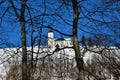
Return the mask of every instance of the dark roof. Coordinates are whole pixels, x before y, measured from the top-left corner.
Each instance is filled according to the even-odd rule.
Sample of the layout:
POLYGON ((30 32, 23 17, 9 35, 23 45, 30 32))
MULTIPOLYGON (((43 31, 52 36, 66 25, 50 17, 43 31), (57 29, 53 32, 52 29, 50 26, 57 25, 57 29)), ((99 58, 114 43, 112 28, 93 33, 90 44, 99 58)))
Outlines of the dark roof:
POLYGON ((57 39, 56 40, 56 41, 65 40, 64 38, 59 38, 57 39))

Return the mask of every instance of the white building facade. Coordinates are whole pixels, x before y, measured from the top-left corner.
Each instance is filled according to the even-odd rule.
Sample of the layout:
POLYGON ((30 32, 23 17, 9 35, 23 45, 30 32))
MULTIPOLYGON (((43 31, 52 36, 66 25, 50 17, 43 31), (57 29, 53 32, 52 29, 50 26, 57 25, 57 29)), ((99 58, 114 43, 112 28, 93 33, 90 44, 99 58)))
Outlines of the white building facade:
POLYGON ((56 45, 59 45, 60 49, 62 47, 70 47, 74 44, 72 44, 72 39, 70 38, 62 38, 56 39, 54 36, 54 32, 50 30, 48 33, 48 46, 50 46, 54 48, 56 45))

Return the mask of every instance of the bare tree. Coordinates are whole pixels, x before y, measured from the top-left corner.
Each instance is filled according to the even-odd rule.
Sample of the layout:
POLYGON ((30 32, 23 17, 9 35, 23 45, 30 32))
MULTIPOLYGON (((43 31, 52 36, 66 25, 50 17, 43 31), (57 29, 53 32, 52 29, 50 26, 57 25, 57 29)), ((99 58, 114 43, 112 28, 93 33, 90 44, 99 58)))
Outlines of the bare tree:
MULTIPOLYGON (((55 54, 55 52, 66 49, 67 48, 73 48, 75 52, 75 58, 77 66, 78 72, 79 70, 78 76, 80 80, 84 80, 84 67, 83 56, 80 47, 78 33, 81 31, 88 34, 93 35, 91 40, 89 37, 88 43, 87 45, 84 43, 85 52, 88 51, 94 52, 99 54, 107 48, 101 49, 98 51, 91 50, 93 49, 86 46, 94 44, 99 45, 100 48, 103 44, 105 46, 110 42, 114 45, 119 47, 119 36, 120 38, 119 31, 119 20, 117 16, 109 14, 113 10, 112 3, 117 3, 120 1, 107 1, 107 2, 102 0, 98 3, 93 1, 93 2, 88 1, 90 0, 65 0, 59 1, 55 0, 51 1, 52 0, 34 1, 32 5, 31 2, 27 0, 21 0, 23 1, 15 0, 17 1, 10 0, 6 1, 2 0, 0 4, 6 3, 4 2, 8 2, 11 4, 6 7, 3 5, 5 9, 0 6, 0 7, 3 11, 4 12, 0 12, 0 17, 1 21, 4 21, 5 17, 5 16, 11 18, 11 14, 12 16, 12 21, 10 18, 9 21, 13 23, 15 22, 19 22, 19 25, 21 29, 21 33, 22 51, 22 80, 29 80, 32 74, 34 74, 35 69, 39 66, 41 75, 39 77, 45 72, 48 73, 48 76, 51 76, 49 68, 50 68, 50 64, 49 62, 51 58, 50 57, 55 54), (45 33, 44 29, 48 28, 46 29, 51 29, 57 34, 59 34, 63 36, 68 36, 73 38, 73 47, 68 47, 60 48, 58 45, 54 52, 51 52, 48 48, 45 52, 41 46, 43 42, 44 44, 46 40, 42 40, 44 36, 45 39, 48 38, 44 35, 45 33), (27 50, 27 42, 29 42, 29 37, 27 40, 26 35, 30 33, 30 46, 32 46, 31 50, 27 50), (45 65, 46 63, 45 69, 41 68, 44 62, 45 61, 46 61, 45 65), (38 48, 37 52, 33 51, 35 50, 34 45, 38 45, 37 49, 38 48), (112 31, 110 32, 115 34, 113 35, 109 34, 108 35, 107 30, 112 31), (48 54, 41 57, 43 58, 38 57, 44 54, 44 53, 48 54), (113 37, 117 35, 117 39, 113 37), (89 6, 88 3, 92 3, 89 6), (38 65, 39 62, 42 65, 38 65), (115 20, 117 17, 117 21, 115 20), (35 57, 34 59, 34 55, 36 55, 35 57), (74 16, 72 17, 69 16, 74 16), (113 20, 111 21, 108 20, 113 20)), ((58 65, 59 69, 63 69, 64 65, 61 60, 61 62, 62 66, 57 63, 54 65, 58 65)), ((117 8, 113 8, 118 12, 119 12, 119 8, 117 5, 117 8)), ((81 40, 80 43, 82 42, 81 40)))
POLYGON ((78 41, 78 37, 77 33, 78 35, 77 29, 78 31, 78 21, 80 12, 79 12, 78 8, 78 4, 77 0, 72 0, 73 8, 74 12, 73 25, 73 45, 75 52, 75 56, 77 64, 77 67, 79 71, 79 76, 78 80, 84 80, 84 70, 83 63, 84 65, 83 61, 83 58, 81 56, 80 49, 78 41))

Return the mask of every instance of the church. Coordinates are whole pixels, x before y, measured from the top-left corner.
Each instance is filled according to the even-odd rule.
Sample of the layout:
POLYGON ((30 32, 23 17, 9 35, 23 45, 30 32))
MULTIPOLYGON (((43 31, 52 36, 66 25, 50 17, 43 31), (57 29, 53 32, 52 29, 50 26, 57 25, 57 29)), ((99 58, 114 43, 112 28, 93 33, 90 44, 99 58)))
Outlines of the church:
POLYGON ((54 33, 51 29, 48 33, 48 46, 51 47, 56 47, 54 46, 59 45, 60 48, 65 47, 70 47, 74 44, 72 44, 72 39, 70 38, 60 38, 56 39, 54 36, 54 33))

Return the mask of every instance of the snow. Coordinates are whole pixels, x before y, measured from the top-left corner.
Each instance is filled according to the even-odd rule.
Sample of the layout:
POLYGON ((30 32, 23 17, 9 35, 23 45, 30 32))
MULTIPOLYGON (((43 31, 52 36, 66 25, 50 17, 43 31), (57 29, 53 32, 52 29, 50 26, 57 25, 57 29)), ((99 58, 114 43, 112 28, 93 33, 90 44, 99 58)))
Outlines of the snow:
MULTIPOLYGON (((0 49, 0 80, 2 80, 3 77, 3 80, 5 80, 5 76, 7 75, 6 73, 9 69, 9 64, 13 63, 10 61, 16 61, 18 58, 18 61, 21 61, 21 48, 7 48, 3 49, 0 49)), ((84 62, 87 67, 88 62, 89 63, 91 64, 93 59, 93 57, 97 57, 97 58, 101 59, 101 58, 100 54, 89 51, 86 51, 83 57, 84 62)), ((54 53, 55 54, 51 56, 61 57, 60 56, 59 52, 60 53, 61 53, 70 59, 71 59, 75 58, 75 54, 73 49, 67 48, 69 49, 65 49, 54 53)), ((42 54, 39 54, 39 58, 41 58, 49 54, 52 54, 55 49, 55 46, 54 48, 50 48, 47 46, 41 46, 40 51, 38 51, 42 54)), ((101 50, 101 47, 100 49, 95 47, 93 47, 92 50, 94 51, 101 50)), ((34 46, 34 52, 37 52, 38 50, 38 46, 34 46)), ((30 51, 31 49, 31 47, 28 47, 27 50, 30 51)), ((38 54, 34 54, 34 57, 38 56, 36 55, 38 54)), ((113 47, 112 46, 112 50, 113 48, 115 49, 117 48, 113 47)), ((118 53, 118 49, 117 51, 114 52, 118 53)))

